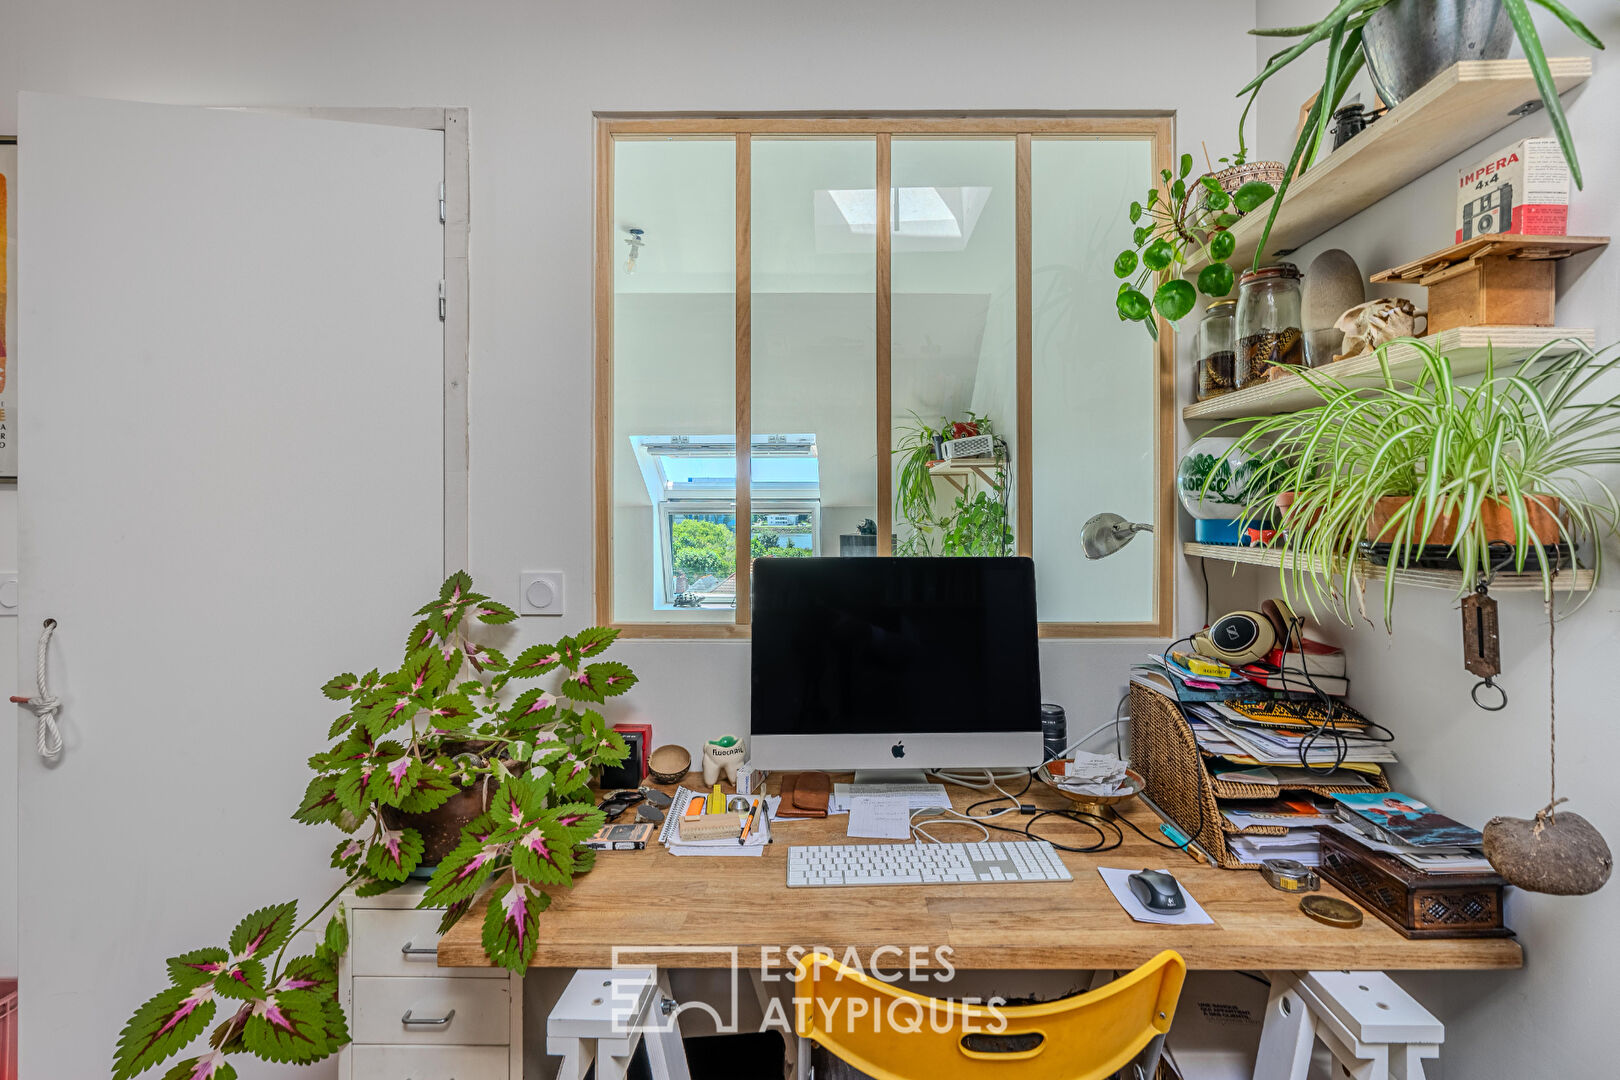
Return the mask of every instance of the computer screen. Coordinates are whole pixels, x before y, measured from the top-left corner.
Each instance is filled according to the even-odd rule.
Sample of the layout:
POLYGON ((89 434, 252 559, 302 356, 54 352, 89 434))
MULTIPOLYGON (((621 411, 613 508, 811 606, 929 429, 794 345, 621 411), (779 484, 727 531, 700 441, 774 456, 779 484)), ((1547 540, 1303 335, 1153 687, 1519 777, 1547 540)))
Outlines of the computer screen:
POLYGON ((766 558, 753 562, 751 727, 753 759, 766 768, 919 767, 1034 764, 1040 760, 1040 690, 1033 564, 1028 558, 766 558))

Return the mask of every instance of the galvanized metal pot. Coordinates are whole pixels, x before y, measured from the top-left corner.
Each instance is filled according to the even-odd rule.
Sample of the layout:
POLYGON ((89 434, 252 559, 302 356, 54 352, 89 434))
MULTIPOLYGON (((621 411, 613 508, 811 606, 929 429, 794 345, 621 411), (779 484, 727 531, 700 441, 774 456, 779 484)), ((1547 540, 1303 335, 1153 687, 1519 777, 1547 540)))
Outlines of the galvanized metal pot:
POLYGON ((1458 61, 1505 59, 1514 40, 1512 25, 1499 0, 1393 0, 1370 17, 1363 30, 1362 47, 1373 84, 1384 104, 1394 106, 1458 61))

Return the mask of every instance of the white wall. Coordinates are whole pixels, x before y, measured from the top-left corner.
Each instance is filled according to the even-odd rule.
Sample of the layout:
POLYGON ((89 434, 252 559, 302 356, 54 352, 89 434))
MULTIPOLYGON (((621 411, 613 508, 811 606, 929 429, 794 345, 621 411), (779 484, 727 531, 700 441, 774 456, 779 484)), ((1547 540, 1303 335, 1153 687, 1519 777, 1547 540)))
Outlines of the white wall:
MULTIPOLYGON (((881 4, 843 0, 815 4, 631 1, 598 4, 493 0, 453 4, 415 0, 283 0, 221 4, 190 0, 0 0, 0 131, 14 131, 18 89, 191 104, 464 105, 472 107, 472 571, 483 586, 510 601, 520 569, 562 569, 570 576, 569 613, 562 621, 525 620, 520 633, 532 640, 583 625, 593 612, 592 478, 584 448, 591 444, 593 110, 1177 109, 1181 147, 1227 142, 1238 112, 1236 102, 1207 90, 1212 56, 1247 56, 1253 1, 1112 3, 1036 0, 1012 6, 955 0, 881 4)), ((741 643, 637 643, 618 649, 645 679, 623 711, 654 723, 656 740, 688 743, 747 724, 747 647, 741 643)), ((1073 725, 1092 726, 1108 716, 1141 645, 1127 643, 1044 642, 1045 697, 1068 704, 1073 725)), ((0 568, 13 566, 11 493, 0 492, 0 568)), ((1201 613, 1201 585, 1180 561, 1183 623, 1201 613)), ((12 955, 9 899, 0 895, 0 971, 12 955)), ((0 626, 0 685, 14 685, 10 647, 0 626)), ((264 813, 288 814, 304 781, 290 774, 284 800, 264 813)), ((13 831, 11 806, 0 809, 0 836, 13 831)), ((112 1032, 83 1032, 110 1047, 112 1032)), ((198 927, 201 941, 222 929, 198 927)))
MULTIPOLYGON (((1482 713, 1467 700, 1473 680, 1461 667, 1459 618, 1451 595, 1405 589, 1398 594, 1393 635, 1367 625, 1337 635, 1349 649, 1356 704, 1395 731, 1401 761, 1395 784, 1476 827, 1497 814, 1528 817, 1547 802, 1547 633, 1540 598, 1500 594, 1504 685, 1512 697, 1507 711, 1482 713)), ((1520 972, 1403 978, 1448 1026, 1440 1070, 1446 1078, 1613 1075, 1614 1052, 1606 1033, 1620 981, 1620 935, 1614 933, 1620 895, 1614 885, 1590 898, 1556 898, 1513 892, 1507 916, 1525 949, 1526 967, 1520 972)), ((1609 561, 1604 585, 1585 607, 1557 628, 1559 792, 1614 843, 1620 843, 1620 794, 1612 773, 1620 738, 1612 721, 1612 679, 1620 580, 1609 561)), ((1366 274, 1451 244, 1457 168, 1517 139, 1551 132, 1544 114, 1522 120, 1292 254, 1303 268, 1323 248, 1344 247, 1366 274)), ((1594 78, 1565 100, 1587 184, 1572 196, 1569 233, 1606 235, 1620 232, 1620 145, 1614 139, 1613 106, 1620 97, 1620 66, 1598 53, 1594 78)), ((1559 264, 1559 324, 1595 328, 1599 344, 1620 339, 1620 257, 1609 251, 1559 264)), ((1260 97, 1261 156, 1286 160, 1299 105, 1312 91, 1303 71, 1260 97)), ((1599 0, 1578 0, 1570 5, 1610 47, 1620 42, 1620 9, 1599 0)), ((1259 0, 1259 26, 1298 24, 1331 4, 1259 0)), ((1537 8, 1537 21, 1550 56, 1591 53, 1537 8)), ((1254 573, 1258 595, 1274 593, 1275 578, 1254 573)), ((1404 292, 1421 304, 1422 289, 1404 292)), ((1261 45, 1258 60, 1274 50, 1261 45)))

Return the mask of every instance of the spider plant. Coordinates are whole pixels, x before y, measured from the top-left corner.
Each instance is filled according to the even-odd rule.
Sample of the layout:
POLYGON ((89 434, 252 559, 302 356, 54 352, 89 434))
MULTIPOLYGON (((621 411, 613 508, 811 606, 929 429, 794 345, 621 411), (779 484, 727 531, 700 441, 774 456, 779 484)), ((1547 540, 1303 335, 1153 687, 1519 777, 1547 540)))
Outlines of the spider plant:
MULTIPOLYGON (((1594 579, 1601 570, 1602 537, 1620 526, 1620 500, 1593 468, 1620 464, 1620 393, 1608 378, 1620 364, 1620 345, 1597 351, 1570 339, 1549 343, 1503 374, 1489 353, 1478 386, 1459 386, 1449 358, 1427 343, 1407 339, 1400 344, 1421 354, 1421 371, 1409 382, 1391 373, 1387 344, 1377 349, 1381 378, 1375 386, 1349 386, 1320 369, 1295 369, 1322 396, 1323 404, 1288 414, 1232 422, 1252 424, 1233 448, 1234 456, 1261 445, 1283 462, 1280 489, 1293 494, 1272 545, 1284 553, 1279 574, 1285 598, 1291 589, 1314 611, 1313 597, 1350 621, 1350 589, 1335 591, 1335 576, 1350 582, 1364 575, 1359 546, 1366 539, 1391 544, 1384 576, 1384 622, 1391 625, 1395 572, 1418 558, 1436 526, 1456 530, 1445 553, 1463 568, 1459 596, 1502 564, 1487 534, 1486 514, 1510 518, 1514 539, 1511 569, 1521 573, 1532 561, 1550 600, 1556 567, 1545 546, 1590 539, 1594 579), (1397 511, 1384 518, 1378 503, 1388 496, 1407 496, 1397 511)), ((1273 507, 1263 494, 1245 505, 1246 521, 1269 516, 1273 507)))
MULTIPOLYGON (((1270 57, 1263 70, 1237 93, 1252 96, 1273 75, 1321 40, 1328 42, 1323 84, 1301 130, 1255 251, 1254 265, 1257 269, 1265 257, 1270 232, 1295 173, 1309 167, 1326 140, 1332 115, 1339 107, 1351 81, 1365 63, 1362 42, 1363 28, 1371 17, 1393 0, 1342 0, 1322 19, 1314 24, 1250 30, 1251 34, 1267 37, 1296 37, 1300 40, 1270 57)), ((1501 0, 1524 54, 1577 188, 1582 187, 1582 175, 1568 122, 1526 0, 1501 0)), ((1601 50, 1604 44, 1558 0, 1529 0, 1547 9, 1584 43, 1601 50)))

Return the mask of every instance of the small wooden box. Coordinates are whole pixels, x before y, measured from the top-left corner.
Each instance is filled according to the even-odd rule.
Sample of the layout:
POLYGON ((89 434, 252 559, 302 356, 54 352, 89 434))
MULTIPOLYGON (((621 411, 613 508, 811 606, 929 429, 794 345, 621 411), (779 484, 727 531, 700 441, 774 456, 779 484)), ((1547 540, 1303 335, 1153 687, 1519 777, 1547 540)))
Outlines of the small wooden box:
POLYGON ((1429 334, 1461 326, 1490 325, 1550 326, 1554 324, 1555 268, 1552 260, 1512 258, 1504 255, 1487 255, 1470 259, 1424 278, 1428 290, 1429 334))
POLYGON ((1392 856, 1374 850, 1333 829, 1321 828, 1321 876, 1361 903, 1406 938, 1470 938, 1512 936, 1513 932, 1503 925, 1503 891, 1507 882, 1493 873, 1471 874, 1428 874, 1413 869, 1392 856))
POLYGON ((1371 282, 1416 284, 1427 287, 1427 335, 1465 326, 1548 326, 1555 325, 1556 261, 1607 244, 1607 237, 1529 236, 1494 234, 1473 238, 1404 265, 1371 275, 1371 282))

